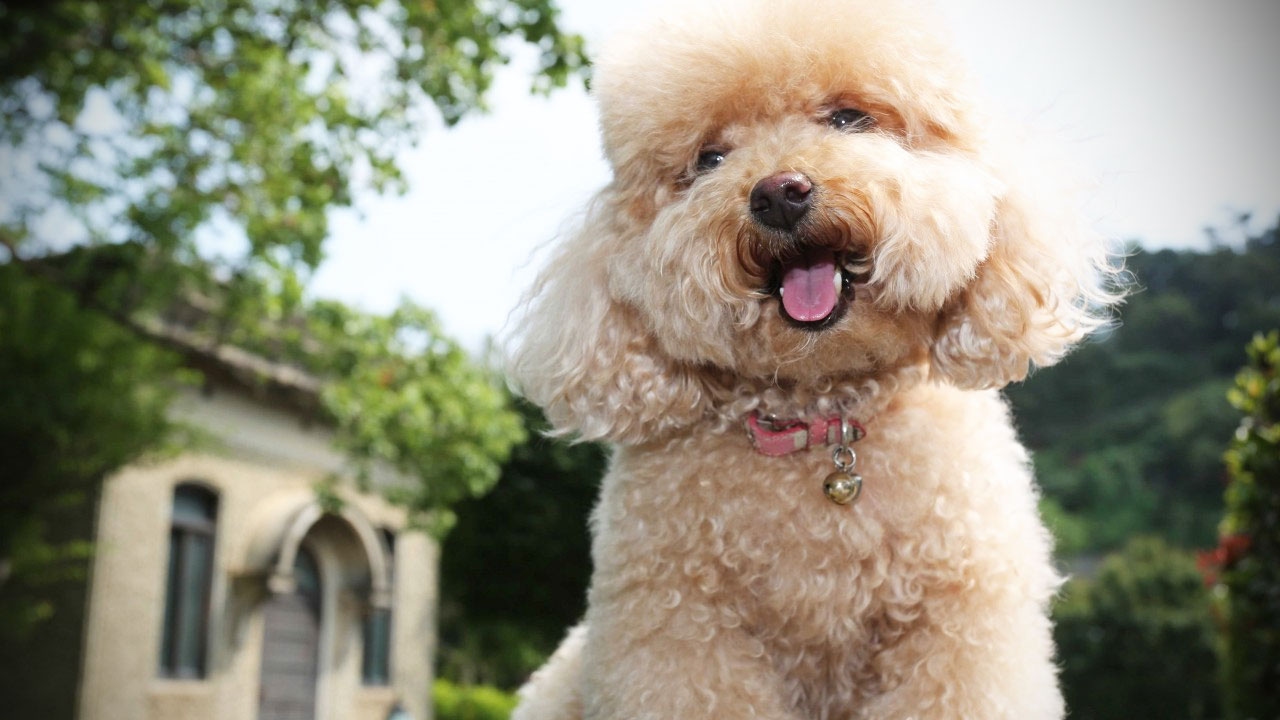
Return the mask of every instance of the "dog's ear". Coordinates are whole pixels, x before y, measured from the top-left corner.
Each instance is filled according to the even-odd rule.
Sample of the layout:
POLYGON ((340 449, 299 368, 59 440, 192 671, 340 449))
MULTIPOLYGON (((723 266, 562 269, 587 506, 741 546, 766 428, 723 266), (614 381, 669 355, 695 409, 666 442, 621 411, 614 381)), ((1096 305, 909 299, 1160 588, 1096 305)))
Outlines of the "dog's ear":
POLYGON ((522 312, 513 317, 508 343, 515 346, 507 368, 517 389, 544 410, 557 435, 574 435, 581 440, 605 440, 626 444, 640 443, 699 419, 708 405, 698 368, 672 360, 661 352, 637 309, 619 301, 610 293, 609 262, 625 236, 612 193, 607 189, 595 197, 581 228, 558 247, 523 303, 522 312))
POLYGON ((964 388, 997 388, 1024 378, 1032 366, 1047 366, 1059 360, 1076 342, 1108 321, 1108 308, 1120 298, 1113 286, 1119 269, 1110 265, 1105 239, 1089 229, 1071 203, 1072 193, 1045 187, 1044 174, 1029 173, 1014 177, 1004 172, 1005 191, 997 203, 989 252, 970 284, 950 300, 941 313, 931 354, 933 374, 964 388))

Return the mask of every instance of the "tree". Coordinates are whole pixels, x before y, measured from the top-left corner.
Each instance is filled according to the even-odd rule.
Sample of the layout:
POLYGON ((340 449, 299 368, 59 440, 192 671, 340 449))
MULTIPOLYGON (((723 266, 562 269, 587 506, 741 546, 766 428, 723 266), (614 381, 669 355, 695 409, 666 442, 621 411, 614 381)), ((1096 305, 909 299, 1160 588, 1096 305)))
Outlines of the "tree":
POLYGON ((1168 548, 1163 541, 1153 538, 1132 539, 1123 551, 1106 559, 1093 580, 1077 579, 1069 582, 1063 598, 1054 609, 1055 636, 1062 668, 1062 681, 1070 717, 1085 720, 1145 718, 1184 718, 1191 720, 1217 717, 1216 659, 1209 596, 1191 554, 1168 548))
POLYGON ((550 427, 538 408, 523 400, 515 402, 531 435, 505 462, 497 489, 484 497, 463 501, 457 506, 458 524, 444 542, 441 575, 441 676, 465 684, 483 682, 510 689, 518 685, 552 653, 568 628, 582 619, 591 564, 587 520, 607 461, 604 446, 589 443, 569 444, 543 435, 550 427))
POLYGON ((299 278, 321 262, 329 209, 350 205, 360 191, 402 188, 395 152, 419 136, 433 106, 448 124, 480 106, 495 67, 506 59, 499 45, 508 37, 520 38, 542 50, 537 88, 561 85, 585 64, 580 38, 560 32, 551 0, 500 0, 491 3, 346 0, 300 3, 271 0, 172 0, 84 3, 65 1, 0 5, 0 137, 11 169, 0 210, 0 240, 14 258, 64 249, 68 242, 138 242, 147 247, 147 282, 130 301, 166 300, 175 291, 174 265, 217 256, 231 309, 241 303, 241 278, 268 274, 294 293, 299 278), (216 254, 200 234, 226 248, 216 254))
MULTIPOLYGON (((322 258, 329 209, 351 205, 360 192, 403 189, 395 153, 418 136, 434 110, 449 124, 483 105, 483 97, 511 39, 530 44, 541 53, 535 89, 558 87, 586 68, 579 37, 561 32, 552 0, 412 1, 144 0, 98 3, 53 0, 0 5, 0 166, 0 266, 6 281, 2 322, 22 347, 5 344, 6 401, 36 414, 44 424, 6 423, 0 447, 24 447, 23 466, 5 477, 5 497, 81 497, 91 493, 105 471, 165 441, 162 407, 175 382, 176 349, 237 345, 322 378, 322 412, 337 426, 341 444, 367 463, 384 462, 424 480, 417 489, 399 498, 437 531, 448 526, 450 504, 492 486, 503 457, 522 432, 493 379, 442 334, 430 312, 407 304, 385 319, 303 297, 306 279, 322 258)), ((22 522, 0 524, 1 593, 39 574, 14 549, 50 547, 40 503, 24 502, 22 522)))
POLYGON ((321 260, 327 210, 349 204, 361 188, 394 188, 402 183, 394 153, 419 135, 431 106, 450 124, 481 104, 495 67, 506 59, 499 45, 508 37, 520 38, 542 50, 537 87, 561 85, 584 64, 580 38, 560 32, 551 0, 517 0, 432 2, 343 0, 297 3, 274 0, 129 0, 99 4, 55 0, 0 5, 0 134, 19 173, 5 194, 4 237, 11 250, 40 251, 67 239, 48 237, 50 224, 73 217, 77 239, 99 241, 137 240, 157 249, 150 262, 161 263, 201 254, 196 231, 213 222, 220 233, 240 230, 247 241, 235 258, 236 268, 311 269, 321 260))
POLYGON ((0 642, 7 644, 52 614, 54 607, 47 593, 62 580, 80 578, 88 549, 80 539, 59 532, 79 508, 87 506, 96 480, 151 446, 170 429, 165 410, 172 388, 147 382, 149 377, 175 375, 178 359, 154 346, 138 343, 135 337, 104 317, 81 311, 74 297, 60 289, 28 278, 11 266, 0 266, 0 376, 6 379, 0 402, 0 478, 0 556, 6 564, 0 574, 0 627, 0 642), (16 584, 7 582, 12 577, 24 581, 16 584))
POLYGON ((1225 456, 1231 478, 1226 494, 1226 513, 1221 526, 1221 542, 1216 550, 1202 557, 1226 591, 1226 626, 1224 672, 1227 717, 1236 719, 1280 717, 1280 588, 1280 330, 1256 336, 1247 348, 1248 364, 1239 372, 1229 400, 1245 416, 1225 456))

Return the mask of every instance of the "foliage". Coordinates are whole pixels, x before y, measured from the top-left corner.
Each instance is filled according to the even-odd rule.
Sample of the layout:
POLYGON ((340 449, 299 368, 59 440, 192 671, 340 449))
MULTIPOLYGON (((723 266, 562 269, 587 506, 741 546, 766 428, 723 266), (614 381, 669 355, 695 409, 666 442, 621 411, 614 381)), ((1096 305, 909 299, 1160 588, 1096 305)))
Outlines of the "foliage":
MULTIPOLYGON (((525 437, 519 416, 508 409, 508 398, 494 374, 477 365, 463 349, 443 334, 433 313, 406 300, 388 317, 370 315, 325 300, 305 307, 305 328, 295 360, 327 380, 323 393, 324 408, 337 424, 338 443, 361 461, 362 476, 369 477, 379 462, 419 481, 390 491, 389 498, 408 508, 425 528, 440 538, 453 525, 451 506, 466 498, 483 495, 498 481, 501 464, 513 446, 525 437)), ((244 345, 253 347, 254 341, 246 335, 244 345)))
POLYGON ((58 521, 92 498, 95 484, 102 475, 135 455, 157 447, 156 441, 170 426, 164 413, 172 388, 153 379, 176 374, 176 358, 153 347, 138 344, 134 337, 103 317, 81 312, 74 297, 64 290, 30 278, 11 266, 0 265, 0 377, 4 377, 4 391, 0 393, 0 493, 0 557, 7 563, 0 581, 0 638, 26 631, 54 611, 41 592, 53 584, 83 575, 88 552, 84 539, 61 533, 58 521))
POLYGON ((541 51, 537 87, 561 86, 585 65, 580 38, 560 32, 551 0, 516 0, 431 2, 346 0, 298 3, 275 0, 125 0, 109 3, 59 2, 0 5, 0 140, 9 145, 37 192, 15 192, 10 200, 8 233, 18 242, 62 212, 75 215, 87 240, 140 240, 165 251, 155 256, 158 263, 196 252, 196 230, 212 220, 246 235, 245 264, 314 267, 321 261, 329 208, 349 205, 360 189, 401 187, 396 151, 417 139, 433 106, 448 124, 481 105, 496 66, 507 59, 501 44, 510 36, 535 46, 541 51))
POLYGON ((518 399, 515 404, 531 434, 527 442, 517 447, 503 468, 497 490, 482 498, 463 501, 457 505, 459 523, 444 542, 442 558, 440 675, 464 683, 484 682, 508 688, 518 686, 556 647, 567 627, 579 621, 585 608, 585 590, 591 566, 587 520, 605 465, 604 447, 592 444, 569 445, 540 434, 549 427, 537 407, 518 399))
POLYGON ((439 678, 434 684, 432 690, 434 710, 433 717, 437 720, 507 720, 518 701, 515 696, 487 686, 461 686, 439 678))
POLYGON ((1138 717, 1199 719, 1217 717, 1216 657, 1209 596, 1191 554, 1170 549, 1163 541, 1153 538, 1131 539, 1122 552, 1106 559, 1093 580, 1077 579, 1069 582, 1064 597, 1055 608, 1055 638, 1059 651, 1064 692, 1071 717, 1083 720, 1129 719, 1138 717))
POLYGON ((1069 558, 1081 555, 1093 542, 1090 536, 1091 527, 1085 519, 1065 511, 1057 500, 1051 497, 1042 497, 1039 504, 1039 511, 1042 519, 1054 538, 1054 549, 1060 557, 1069 558))
POLYGON ((1280 325, 1280 244, 1275 226, 1248 239, 1241 248, 1218 246, 1207 251, 1133 250, 1126 263, 1138 286, 1122 309, 1119 325, 1106 337, 1083 346, 1056 367, 1048 369, 1007 390, 1023 438, 1033 451, 1039 480, 1055 507, 1052 523, 1072 522, 1070 538, 1060 538, 1060 552, 1100 553, 1119 547, 1128 536, 1154 532, 1183 547, 1203 547, 1214 542, 1224 479, 1220 453, 1238 419, 1224 398, 1237 364, 1238 349, 1256 332, 1280 325))
POLYGON ((1223 676, 1229 718, 1280 717, 1280 590, 1280 330, 1256 336, 1247 348, 1248 364, 1239 372, 1229 400, 1245 416, 1225 456, 1231 479, 1226 492, 1226 513, 1222 523, 1222 537, 1217 550, 1205 556, 1226 593, 1226 641, 1223 676))

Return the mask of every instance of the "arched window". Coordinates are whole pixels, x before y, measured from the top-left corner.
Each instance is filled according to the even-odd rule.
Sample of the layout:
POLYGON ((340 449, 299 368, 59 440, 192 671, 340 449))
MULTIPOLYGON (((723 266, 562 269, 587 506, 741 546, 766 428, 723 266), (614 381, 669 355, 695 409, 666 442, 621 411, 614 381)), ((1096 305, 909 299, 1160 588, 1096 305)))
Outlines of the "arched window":
POLYGON ((173 498, 165 608, 160 661, 160 675, 173 678, 202 678, 206 676, 208 623, 218 499, 214 492, 198 484, 182 483, 175 488, 173 498))
MULTIPOLYGON (((369 607, 366 611, 363 627, 362 683, 366 685, 390 685, 390 657, 392 613, 390 608, 382 607, 369 607)), ((391 531, 384 529, 379 532, 386 554, 388 568, 387 577, 390 587, 394 589, 395 535, 391 531)))

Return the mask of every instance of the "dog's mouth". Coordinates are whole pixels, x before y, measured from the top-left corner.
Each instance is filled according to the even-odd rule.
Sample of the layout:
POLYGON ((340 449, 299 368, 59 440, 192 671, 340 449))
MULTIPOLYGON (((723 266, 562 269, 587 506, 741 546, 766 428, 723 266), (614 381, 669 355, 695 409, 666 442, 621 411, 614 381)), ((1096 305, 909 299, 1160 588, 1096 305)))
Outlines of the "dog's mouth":
POLYGON ((782 316, 796 326, 810 330, 818 330, 828 327, 841 319, 855 299, 857 285, 864 284, 870 277, 871 268, 869 260, 861 254, 840 252, 821 246, 805 246, 793 255, 773 262, 769 294, 778 297, 782 316))

